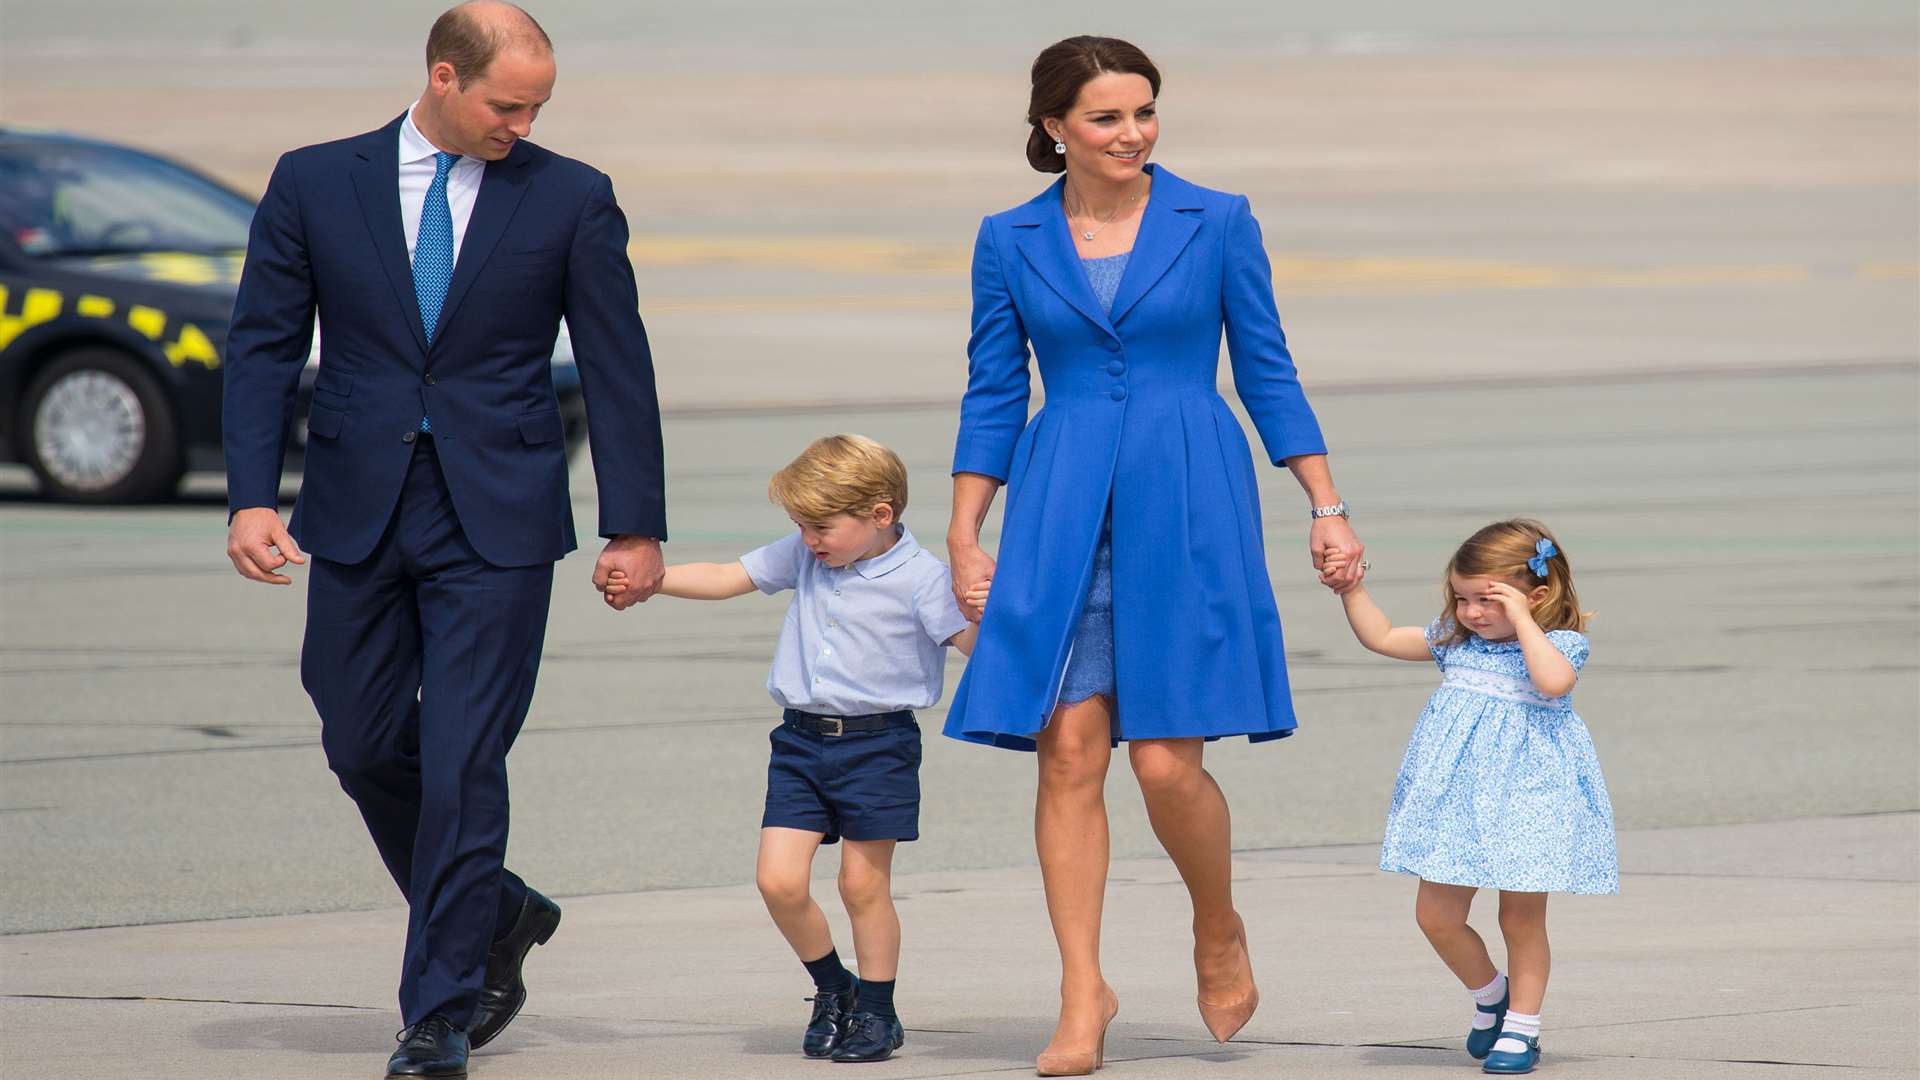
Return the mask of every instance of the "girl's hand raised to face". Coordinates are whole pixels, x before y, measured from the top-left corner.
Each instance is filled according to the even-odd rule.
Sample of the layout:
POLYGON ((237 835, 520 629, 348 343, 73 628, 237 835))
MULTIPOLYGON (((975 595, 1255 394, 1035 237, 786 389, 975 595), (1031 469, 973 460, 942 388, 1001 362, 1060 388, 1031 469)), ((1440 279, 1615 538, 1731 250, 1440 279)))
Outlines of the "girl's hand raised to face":
POLYGON ((1535 623, 1531 603, 1527 595, 1513 585, 1498 581, 1489 581, 1484 599, 1498 603, 1509 621, 1516 627, 1535 623))

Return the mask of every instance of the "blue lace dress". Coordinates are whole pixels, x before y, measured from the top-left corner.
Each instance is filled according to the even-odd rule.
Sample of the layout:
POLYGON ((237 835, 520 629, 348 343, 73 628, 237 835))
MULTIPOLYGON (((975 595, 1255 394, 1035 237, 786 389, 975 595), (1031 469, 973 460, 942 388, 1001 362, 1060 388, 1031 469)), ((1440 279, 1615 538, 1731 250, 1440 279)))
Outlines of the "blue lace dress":
MULTIPOLYGON (((1395 785, 1382 847, 1380 869, 1411 874, 1439 883, 1528 892, 1617 893, 1618 873, 1611 803, 1589 732, 1571 706, 1571 694, 1553 698, 1540 694, 1529 680, 1519 642, 1489 642, 1476 636, 1451 646, 1437 644, 1449 628, 1437 619, 1426 631, 1428 644, 1444 676, 1416 724, 1395 785)), ((1580 671, 1589 656, 1589 639, 1574 630, 1554 630, 1546 637, 1580 671)))
MULTIPOLYGON (((1115 696, 1114 639, 1112 594, 1111 511, 1110 507, 1094 557, 1091 578, 1058 696, 1059 704, 1083 701, 1096 695, 1115 696)), ((1111 256, 1081 260, 1095 295, 1103 307, 1110 309, 1123 277, 1131 252, 1111 256)))

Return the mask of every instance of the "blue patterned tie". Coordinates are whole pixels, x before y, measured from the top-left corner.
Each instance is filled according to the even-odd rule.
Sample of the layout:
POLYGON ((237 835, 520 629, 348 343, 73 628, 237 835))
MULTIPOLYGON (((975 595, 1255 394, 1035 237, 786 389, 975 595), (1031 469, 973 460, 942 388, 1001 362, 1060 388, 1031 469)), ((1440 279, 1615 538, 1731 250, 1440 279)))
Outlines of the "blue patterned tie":
MULTIPOLYGON (((450 170, 460 155, 437 151, 435 158, 435 174, 424 201, 413 261, 413 274, 422 325, 429 345, 433 340, 454 269, 452 218, 447 196, 447 183, 450 170)), ((422 432, 431 432, 429 420, 424 414, 419 425, 422 432)))

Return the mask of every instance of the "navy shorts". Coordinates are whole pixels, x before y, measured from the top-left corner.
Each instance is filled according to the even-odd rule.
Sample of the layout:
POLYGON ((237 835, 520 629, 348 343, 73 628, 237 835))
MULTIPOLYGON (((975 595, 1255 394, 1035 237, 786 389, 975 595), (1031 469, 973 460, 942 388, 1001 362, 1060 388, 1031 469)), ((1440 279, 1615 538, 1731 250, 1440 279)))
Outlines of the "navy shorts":
POLYGON ((822 833, 827 845, 840 840, 917 840, 920 791, 918 772, 922 757, 920 729, 910 719, 877 731, 824 735, 784 722, 770 733, 771 754, 762 827, 780 827, 822 833))

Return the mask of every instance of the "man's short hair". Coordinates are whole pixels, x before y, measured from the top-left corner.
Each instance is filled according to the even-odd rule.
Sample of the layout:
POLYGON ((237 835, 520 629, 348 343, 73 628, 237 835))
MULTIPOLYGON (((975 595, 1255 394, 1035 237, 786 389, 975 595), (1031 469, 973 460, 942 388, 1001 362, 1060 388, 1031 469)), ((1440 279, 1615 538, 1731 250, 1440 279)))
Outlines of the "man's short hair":
POLYGON ((509 45, 534 46, 552 52, 551 40, 533 17, 515 4, 505 3, 524 20, 524 26, 501 25, 501 21, 477 17, 469 10, 470 4, 462 3, 446 11, 437 18, 430 31, 426 47, 426 57, 429 70, 439 63, 446 62, 452 66, 463 89, 473 80, 483 77, 501 50, 509 45))
POLYGON ((900 458, 887 447, 867 437, 850 433, 819 438, 771 479, 768 495, 800 521, 822 521, 842 513, 865 517, 879 504, 889 504, 897 521, 907 504, 907 470, 900 458))

